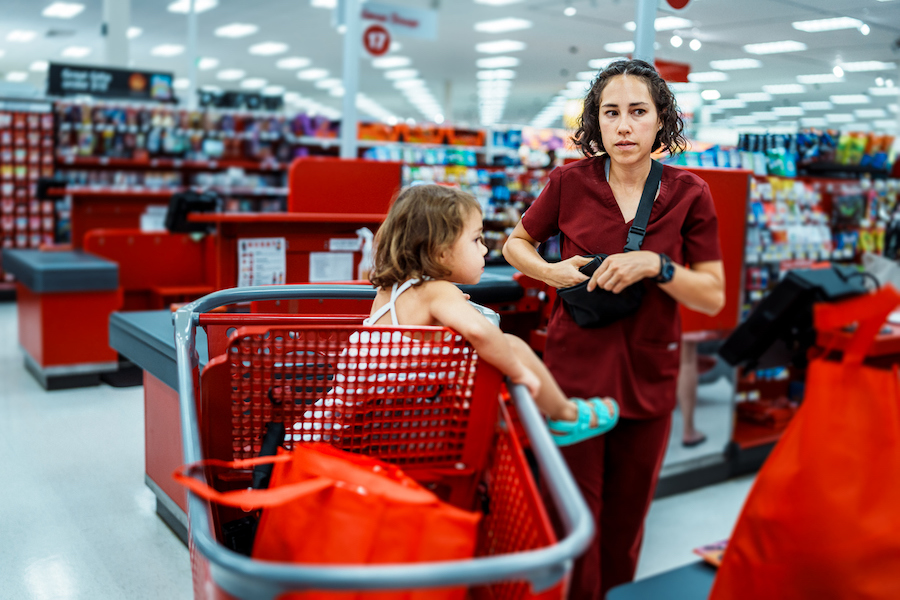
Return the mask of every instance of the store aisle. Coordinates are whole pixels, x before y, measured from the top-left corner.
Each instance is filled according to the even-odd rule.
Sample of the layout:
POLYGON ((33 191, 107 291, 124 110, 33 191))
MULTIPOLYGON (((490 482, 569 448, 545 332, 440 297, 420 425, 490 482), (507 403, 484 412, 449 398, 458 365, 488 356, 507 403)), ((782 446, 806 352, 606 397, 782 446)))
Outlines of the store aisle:
MULTIPOLYGON (((155 514, 154 497, 144 484, 142 388, 115 388, 104 386, 46 393, 25 370, 17 339, 15 302, 0 302, 0 482, 0 575, 0 600, 91 600, 188 599, 192 597, 188 550, 155 514)), ((694 561, 691 548, 727 537, 751 482, 750 477, 655 501, 651 510, 638 574, 641 578, 694 561)))

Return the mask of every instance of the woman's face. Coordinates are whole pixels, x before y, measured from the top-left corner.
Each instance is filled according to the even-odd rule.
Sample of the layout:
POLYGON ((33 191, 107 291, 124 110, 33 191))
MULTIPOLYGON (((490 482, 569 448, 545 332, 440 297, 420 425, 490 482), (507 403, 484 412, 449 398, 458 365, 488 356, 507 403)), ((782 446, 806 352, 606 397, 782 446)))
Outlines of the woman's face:
POLYGON ((612 160, 624 165, 642 162, 649 157, 657 134, 662 125, 648 87, 642 78, 631 75, 617 75, 609 80, 600 97, 599 122, 600 130, 604 148, 612 160))

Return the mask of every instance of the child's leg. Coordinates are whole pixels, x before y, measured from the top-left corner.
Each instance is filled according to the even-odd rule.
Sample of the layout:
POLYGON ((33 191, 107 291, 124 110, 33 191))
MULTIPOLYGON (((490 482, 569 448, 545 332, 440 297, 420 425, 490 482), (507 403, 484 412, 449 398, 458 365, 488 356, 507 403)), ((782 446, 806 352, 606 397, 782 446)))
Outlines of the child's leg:
MULTIPOLYGON (((510 334, 504 334, 515 356, 540 379, 541 386, 538 397, 534 398, 536 404, 541 412, 551 419, 562 421, 576 421, 578 417, 578 411, 576 403, 568 399, 557 383, 555 379, 540 359, 527 344, 524 340, 510 334)), ((607 399, 602 399, 611 413, 615 410, 611 401, 607 399)), ((592 412, 591 419, 591 428, 597 425, 597 415, 592 412)))

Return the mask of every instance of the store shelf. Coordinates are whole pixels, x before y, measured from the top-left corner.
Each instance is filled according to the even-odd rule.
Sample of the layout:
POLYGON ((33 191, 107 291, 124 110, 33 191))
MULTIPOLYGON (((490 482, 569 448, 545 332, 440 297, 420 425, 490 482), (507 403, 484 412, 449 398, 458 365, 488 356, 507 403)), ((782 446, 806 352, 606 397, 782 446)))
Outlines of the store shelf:
MULTIPOLYGON (((190 188, 180 187, 159 189, 128 187, 130 188, 100 187, 87 186, 83 187, 69 186, 65 188, 50 188, 47 193, 49 197, 62 197, 68 195, 82 197, 106 197, 167 198, 176 193, 182 192, 190 188)), ((232 187, 212 187, 207 189, 225 196, 257 197, 286 196, 288 192, 287 188, 261 188, 263 189, 232 187)))
POLYGON ((275 161, 219 160, 191 160, 160 158, 152 158, 143 160, 124 158, 65 156, 57 156, 57 167, 88 168, 145 169, 188 170, 204 171, 223 170, 231 168, 239 168, 249 171, 282 171, 287 169, 288 164, 275 161))
POLYGON ((387 141, 365 140, 359 140, 357 145, 361 148, 380 147, 396 147, 402 149, 437 149, 467 151, 482 153, 490 151, 486 146, 470 146, 446 144, 439 144, 408 142, 387 141))

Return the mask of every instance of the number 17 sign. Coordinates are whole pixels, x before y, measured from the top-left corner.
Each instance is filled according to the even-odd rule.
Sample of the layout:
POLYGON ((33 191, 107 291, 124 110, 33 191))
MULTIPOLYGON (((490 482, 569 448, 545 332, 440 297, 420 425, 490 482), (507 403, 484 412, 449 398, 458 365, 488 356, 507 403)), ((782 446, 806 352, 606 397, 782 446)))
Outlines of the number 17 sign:
POLYGON ((389 50, 391 41, 389 31, 384 27, 378 24, 374 24, 365 29, 363 36, 363 41, 365 49, 372 55, 377 56, 383 55, 389 50))

